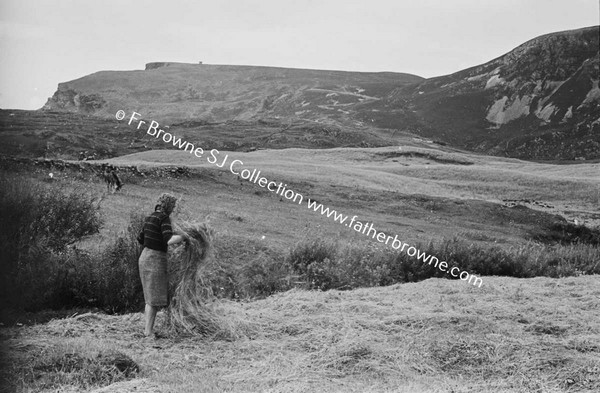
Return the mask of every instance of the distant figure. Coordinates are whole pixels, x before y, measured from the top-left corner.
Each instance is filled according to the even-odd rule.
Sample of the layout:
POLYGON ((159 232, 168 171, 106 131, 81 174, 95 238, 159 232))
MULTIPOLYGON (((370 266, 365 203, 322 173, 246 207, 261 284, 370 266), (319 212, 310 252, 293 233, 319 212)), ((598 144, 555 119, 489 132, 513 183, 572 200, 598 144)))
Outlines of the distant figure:
POLYGON ((102 172, 102 176, 107 185, 107 191, 112 191, 113 193, 120 190, 122 188, 123 184, 121 180, 117 174, 115 168, 109 165, 103 164, 102 167, 103 171, 102 172))

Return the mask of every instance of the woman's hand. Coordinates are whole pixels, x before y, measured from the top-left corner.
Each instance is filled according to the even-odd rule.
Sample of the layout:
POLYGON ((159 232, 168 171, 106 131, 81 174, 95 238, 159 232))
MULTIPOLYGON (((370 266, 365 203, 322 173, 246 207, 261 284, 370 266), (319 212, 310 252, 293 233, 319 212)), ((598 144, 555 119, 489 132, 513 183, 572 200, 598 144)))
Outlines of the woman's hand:
POLYGON ((174 235, 169 239, 168 244, 168 245, 172 245, 177 244, 183 241, 184 239, 184 237, 180 235, 174 235))

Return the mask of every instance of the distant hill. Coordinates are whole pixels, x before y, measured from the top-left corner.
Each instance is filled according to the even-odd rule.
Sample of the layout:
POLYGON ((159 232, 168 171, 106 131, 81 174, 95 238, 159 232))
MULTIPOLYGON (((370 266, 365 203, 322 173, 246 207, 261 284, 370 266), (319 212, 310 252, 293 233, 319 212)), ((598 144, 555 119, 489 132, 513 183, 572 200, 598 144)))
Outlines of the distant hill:
POLYGON ((268 67, 170 63, 148 63, 145 71, 101 71, 76 80, 60 84, 54 96, 48 100, 43 109, 80 112, 112 117, 118 109, 135 110, 150 118, 170 122, 191 120, 199 122, 222 122, 230 120, 246 121, 259 118, 302 119, 344 122, 355 114, 352 108, 355 104, 380 100, 396 89, 425 79, 414 75, 397 73, 373 73, 293 69, 268 67))
POLYGON ((449 75, 429 79, 412 86, 397 89, 382 102, 394 111, 373 119, 381 126, 399 126, 398 120, 410 113, 419 133, 439 138, 461 147, 492 154, 522 158, 555 159, 600 158, 600 90, 598 85, 599 75, 599 26, 545 35, 526 42, 510 52, 487 63, 449 75))
POLYGON ((42 110, 76 112, 112 118, 117 110, 138 111, 147 118, 170 124, 199 125, 232 121, 275 121, 282 125, 318 123, 355 133, 377 128, 391 144, 396 131, 406 131, 455 146, 489 154, 540 160, 600 159, 600 104, 598 38, 600 29, 596 26, 577 30, 549 34, 534 39, 487 63, 449 75, 427 79, 409 74, 381 72, 376 73, 310 70, 264 67, 169 63, 148 63, 145 70, 129 71, 101 71, 73 81, 61 83, 42 110))

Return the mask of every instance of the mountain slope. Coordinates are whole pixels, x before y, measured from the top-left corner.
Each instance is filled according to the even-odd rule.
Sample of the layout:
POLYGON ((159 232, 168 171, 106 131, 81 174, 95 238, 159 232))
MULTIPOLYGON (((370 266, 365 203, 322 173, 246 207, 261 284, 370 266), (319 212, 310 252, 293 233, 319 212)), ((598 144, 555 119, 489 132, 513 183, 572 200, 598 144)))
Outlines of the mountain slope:
POLYGON ((424 134, 439 137, 462 147, 489 153, 524 158, 573 159, 579 157, 598 158, 600 150, 600 106, 598 38, 600 29, 596 26, 588 28, 545 35, 527 42, 508 53, 485 64, 445 76, 429 79, 417 85, 398 89, 383 101, 396 111, 413 113, 420 131, 424 134))
POLYGON ((425 80, 415 75, 395 73, 368 73, 237 66, 170 63, 149 63, 144 71, 104 71, 62 84, 43 110, 78 112, 112 118, 118 109, 141 112, 145 118, 155 119, 164 124, 205 124, 209 122, 275 120, 283 125, 313 122, 335 126, 359 136, 366 130, 377 129, 393 145, 396 130, 414 133, 458 147, 488 154, 540 160, 579 160, 600 158, 599 26, 550 34, 533 39, 487 63, 448 75, 425 80))

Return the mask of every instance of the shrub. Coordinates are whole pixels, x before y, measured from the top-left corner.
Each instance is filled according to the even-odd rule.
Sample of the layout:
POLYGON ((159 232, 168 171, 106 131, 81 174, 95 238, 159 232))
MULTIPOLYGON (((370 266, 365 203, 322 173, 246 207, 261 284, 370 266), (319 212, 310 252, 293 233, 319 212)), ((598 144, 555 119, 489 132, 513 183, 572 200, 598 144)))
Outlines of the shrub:
POLYGON ((324 241, 319 238, 298 243, 290 252, 286 261, 293 271, 301 276, 306 281, 309 288, 322 290, 333 289, 348 289, 363 286, 369 286, 386 285, 394 282, 391 278, 391 265, 388 260, 393 257, 391 253, 384 251, 373 244, 356 245, 324 241))
POLYGON ((581 244, 600 245, 600 229, 596 228, 590 228, 584 225, 578 225, 566 222, 558 222, 546 229, 541 229, 531 235, 534 240, 549 244, 560 244, 564 245, 575 244, 581 244))
POLYGON ((207 278, 212 282, 213 293, 217 296, 235 299, 239 298, 262 297, 267 296, 275 292, 289 289, 293 278, 289 266, 285 264, 284 255, 281 251, 268 247, 264 242, 231 235, 225 233, 215 234, 213 241, 213 256, 217 269, 212 272, 212 276, 207 278))
MULTIPOLYGON (((383 285, 405 282, 414 282, 433 277, 456 278, 437 268, 434 263, 428 263, 408 255, 370 243, 360 244, 348 244, 325 242, 319 239, 305 241, 296 245, 289 253, 288 262, 293 271, 301 276, 310 288, 323 290, 332 289, 345 289, 383 285)), ((507 276, 524 278, 540 276, 559 277, 600 273, 600 247, 588 244, 555 245, 551 246, 531 243, 507 249, 496 247, 481 247, 455 238, 426 244, 417 244, 416 248, 427 254, 447 262, 450 268, 455 266, 464 271, 480 276, 507 276)))
POLYGON ((0 266, 2 273, 0 280, 0 297, 5 307, 37 310, 48 307, 54 307, 64 299, 68 292, 66 288, 69 274, 68 267, 70 260, 78 255, 69 245, 85 236, 98 232, 101 222, 98 212, 99 206, 94 201, 93 195, 80 190, 65 192, 57 186, 26 180, 14 175, 3 174, 0 178, 0 221, 4 223, 0 228, 0 241, 3 246, 3 251, 0 255, 0 266))
POLYGON ((363 245, 343 244, 337 244, 331 256, 320 261, 316 260, 308 265, 306 273, 306 279, 311 288, 323 290, 332 289, 350 289, 359 287, 387 285, 396 282, 392 277, 393 263, 394 254, 373 244, 368 243, 363 245))
POLYGON ((315 239, 298 243, 290 251, 287 261, 294 271, 298 272, 300 274, 306 274, 308 269, 309 265, 316 263, 322 263, 327 259, 332 260, 337 252, 337 246, 334 242, 330 242, 319 239, 315 239))
POLYGON ((99 254, 87 260, 87 264, 80 266, 81 270, 85 272, 76 280, 82 287, 79 298, 80 302, 84 301, 89 305, 93 305, 111 313, 117 312, 138 311, 143 304, 143 293, 139 274, 138 261, 143 247, 137 242, 137 237, 143 226, 145 216, 140 213, 132 213, 127 227, 99 254))
POLYGON ((246 263, 239 269, 237 280, 238 285, 237 292, 243 297, 257 297, 268 296, 274 293, 285 290, 290 289, 292 276, 289 268, 284 262, 283 258, 276 258, 271 254, 260 252, 257 256, 246 263))

